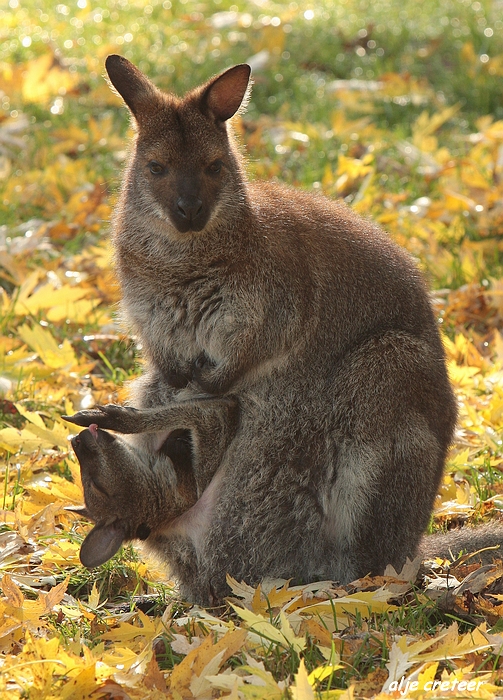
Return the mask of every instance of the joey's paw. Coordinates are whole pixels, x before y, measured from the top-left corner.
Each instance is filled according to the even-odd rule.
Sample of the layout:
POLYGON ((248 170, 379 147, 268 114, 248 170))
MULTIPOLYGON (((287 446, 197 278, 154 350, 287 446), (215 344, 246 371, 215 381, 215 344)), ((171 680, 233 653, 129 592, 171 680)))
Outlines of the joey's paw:
POLYGON ((93 409, 80 411, 72 416, 63 416, 64 419, 79 426, 88 427, 95 423, 99 428, 112 430, 123 433, 127 433, 136 432, 135 427, 137 419, 137 409, 112 404, 108 404, 103 406, 98 406, 93 409))

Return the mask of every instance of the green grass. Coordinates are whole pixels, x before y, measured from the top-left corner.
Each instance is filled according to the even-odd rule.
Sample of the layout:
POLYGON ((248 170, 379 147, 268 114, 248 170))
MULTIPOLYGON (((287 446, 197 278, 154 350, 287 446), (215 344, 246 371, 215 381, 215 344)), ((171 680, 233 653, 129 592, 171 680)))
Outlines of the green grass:
MULTIPOLYGON (((460 158, 467 149, 466 137, 481 114, 503 117, 503 22, 493 2, 425 1, 419 13, 416 2, 319 2, 311 7, 271 2, 263 7, 251 3, 238 6, 228 2, 119 2, 102 10, 82 0, 74 4, 45 5, 30 0, 19 6, 12 0, 9 9, 0 10, 0 91, 11 66, 24 65, 54 50, 54 62, 79 77, 75 86, 66 94, 50 96, 45 102, 31 102, 8 82, 0 103, 0 119, 25 124, 20 135, 25 146, 8 145, 12 161, 8 179, 0 180, 0 213, 12 237, 25 233, 19 224, 34 219, 72 221, 63 209, 75 189, 98 185, 105 193, 118 190, 129 120, 126 109, 118 109, 105 85, 103 64, 106 54, 118 51, 136 63, 163 88, 181 93, 229 65, 268 51, 266 63, 254 71, 255 85, 245 122, 246 132, 259 136, 248 140, 250 173, 259 177, 277 177, 304 188, 322 182, 327 168, 336 168, 340 153, 354 157, 370 148, 374 148, 377 187, 395 193, 405 190, 409 201, 439 193, 438 185, 421 175, 397 149, 397 143, 410 139, 412 126, 424 109, 431 114, 456 104, 460 110, 438 130, 439 142, 460 158), (347 80, 384 81, 387 87, 374 96, 358 95, 348 102, 334 81, 347 80), (333 115, 341 110, 354 123, 360 116, 368 120, 372 133, 365 134, 365 128, 340 132, 333 124, 333 115), (307 132, 309 140, 278 143, 276 124, 307 132), (61 206, 48 207, 56 185, 61 206), (401 75, 402 85, 391 87, 389 75, 401 75), (89 126, 91 120, 96 125, 95 134, 89 126)), ((65 248, 70 255, 108 232, 105 220, 94 234, 84 227, 67 237, 65 248)), ((433 281, 434 286, 461 285, 467 277, 453 261, 451 272, 433 281)), ((464 221, 467 239, 479 240, 478 221, 464 221)), ((495 249, 489 272, 499 274, 502 268, 501 254, 495 249)), ((350 203, 356 192, 348 191, 344 194, 350 203)), ((37 256, 45 266, 51 255, 37 256)), ((380 212, 378 196, 372 214, 380 212)))

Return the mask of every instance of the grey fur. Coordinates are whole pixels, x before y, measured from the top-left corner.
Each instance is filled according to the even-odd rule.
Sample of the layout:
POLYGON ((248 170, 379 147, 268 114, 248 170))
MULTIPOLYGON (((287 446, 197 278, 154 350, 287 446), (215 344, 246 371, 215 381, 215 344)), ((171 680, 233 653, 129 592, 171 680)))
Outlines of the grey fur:
MULTIPOLYGON (((119 56, 107 58, 109 77, 132 111, 137 130, 114 222, 115 264, 122 290, 122 314, 140 340, 148 367, 133 389, 133 402, 140 410, 131 421, 125 409, 111 407, 76 414, 75 423, 137 433, 128 448, 122 439, 93 438, 93 457, 78 455, 85 473, 89 461, 105 483, 114 484, 107 508, 115 503, 128 539, 145 523, 150 533, 145 542, 173 567, 187 597, 204 603, 226 594, 225 573, 255 583, 267 576, 307 581, 329 578, 345 582, 370 572, 381 573, 388 563, 399 569, 417 550, 432 509, 456 418, 456 405, 447 376, 442 345, 423 279, 411 257, 376 226, 340 203, 273 183, 247 181, 241 156, 227 121, 249 94, 249 68, 237 65, 181 99, 160 92, 137 68, 119 56), (180 465, 162 440, 180 427, 191 432, 194 458, 180 465), (233 397, 238 406, 230 419, 222 399, 233 397)), ((106 509, 90 504, 86 487, 87 510, 101 523, 106 509)), ((109 549, 95 545, 101 556, 109 549)))

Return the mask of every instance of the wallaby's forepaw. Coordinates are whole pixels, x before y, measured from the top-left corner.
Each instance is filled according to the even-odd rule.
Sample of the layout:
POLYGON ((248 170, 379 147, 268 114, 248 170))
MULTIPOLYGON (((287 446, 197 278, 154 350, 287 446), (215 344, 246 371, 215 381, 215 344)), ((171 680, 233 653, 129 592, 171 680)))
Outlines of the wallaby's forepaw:
POLYGON ((103 406, 98 406, 93 409, 80 411, 72 416, 63 416, 64 419, 79 426, 88 427, 92 424, 96 424, 100 429, 107 429, 126 434, 138 432, 137 409, 113 404, 108 404, 103 406))

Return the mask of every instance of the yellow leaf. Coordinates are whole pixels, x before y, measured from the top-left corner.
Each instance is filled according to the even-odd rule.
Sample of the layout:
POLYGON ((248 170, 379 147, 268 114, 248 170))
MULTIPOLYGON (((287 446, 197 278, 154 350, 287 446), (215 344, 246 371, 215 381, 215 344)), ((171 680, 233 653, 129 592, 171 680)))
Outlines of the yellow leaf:
POLYGON ((46 53, 28 63, 24 75, 22 90, 23 97, 26 102, 37 103, 46 103, 52 96, 65 94, 68 91, 75 87, 79 79, 76 73, 73 74, 57 65, 54 55, 50 53, 46 53))
POLYGON ((290 589, 287 581, 285 585, 278 590, 275 585, 268 593, 265 593, 260 585, 257 589, 257 595, 253 597, 252 606, 252 610, 255 612, 265 612, 270 609, 282 607, 287 603, 291 602, 295 598, 299 597, 299 592, 298 588, 290 589))
POLYGON ((22 627, 22 621, 18 619, 7 614, 3 613, 0 618, 0 640, 2 640, 2 646, 4 646, 6 641, 8 643, 9 639, 5 640, 5 638, 10 636, 14 632, 22 627))
POLYGON ((447 121, 459 111, 461 104, 455 104, 431 115, 427 111, 423 111, 416 121, 412 129, 414 144, 420 146, 421 140, 434 133, 447 121))
POLYGON ((69 446, 67 435, 62 435, 58 429, 41 429, 33 424, 30 429, 24 428, 20 430, 13 428, 5 428, 0 430, 0 448, 9 451, 21 451, 26 454, 33 452, 38 449, 59 447, 68 450, 69 446))
POLYGON ((20 589, 17 585, 8 574, 5 574, 2 579, 0 584, 2 588, 3 593, 7 600, 8 604, 15 608, 21 608, 24 602, 24 597, 20 589))
POLYGON ((210 658, 199 674, 194 673, 190 681, 189 688, 194 698, 197 698, 202 696, 207 697, 211 687, 210 683, 207 676, 216 674, 223 662, 223 658, 225 653, 225 649, 223 649, 210 658))
POLYGON ((26 324, 17 329, 18 336, 37 353, 43 363, 52 369, 69 369, 74 366, 77 362, 72 346, 66 338, 59 347, 49 330, 36 325, 31 328, 26 324))
POLYGON ((315 700, 315 696, 313 688, 309 681, 309 678, 305 666, 304 660, 301 658, 298 671, 295 677, 294 683, 290 689, 293 700, 315 700))
POLYGON ((48 613, 51 612, 55 605, 61 602, 63 598, 67 588, 69 581, 69 575, 64 581, 57 585, 53 587, 50 591, 46 593, 42 592, 39 594, 39 598, 43 603, 45 607, 44 613, 48 613))
POLYGON ((58 697, 62 700, 86 700, 93 693, 101 687, 102 683, 96 679, 95 663, 82 669, 75 677, 68 680, 58 692, 58 697))
POLYGON ((110 630, 100 637, 104 640, 113 641, 118 644, 124 644, 134 640, 140 637, 148 641, 152 641, 155 637, 159 635, 163 628, 162 621, 157 618, 151 619, 140 610, 137 615, 142 623, 142 627, 137 626, 126 622, 118 624, 119 626, 110 630))
POLYGON ((287 649, 291 647, 298 653, 304 649, 306 644, 305 638, 295 636, 291 627, 284 613, 280 613, 280 630, 262 616, 246 609, 232 605, 236 613, 244 620, 251 631, 268 640, 276 643, 287 649))
POLYGON ((155 656, 152 656, 152 658, 148 664, 146 673, 141 681, 148 689, 155 688, 164 693, 163 698, 167 696, 167 688, 164 674, 159 667, 155 656))
POLYGON ((40 280, 44 277, 44 271, 40 269, 37 269, 30 274, 23 282, 20 287, 16 295, 16 304, 23 304, 30 296, 38 284, 40 280))
POLYGON ((396 610, 397 606, 388 604, 387 600, 394 595, 392 592, 383 588, 380 588, 375 591, 365 591, 321 602, 306 606, 299 612, 303 615, 328 615, 333 617, 333 611, 355 615, 359 614, 364 617, 368 617, 374 613, 381 613, 389 611, 396 610))
POLYGON ((251 603, 256 593, 256 589, 242 581, 240 583, 227 573, 226 579, 227 583, 231 589, 233 594, 238 597, 244 599, 245 603, 248 607, 251 603))
POLYGON ((99 300, 92 300, 83 299, 72 302, 68 302, 63 305, 55 306, 47 311, 47 320, 55 323, 67 320, 73 323, 84 323, 89 322, 91 318, 95 323, 99 323, 102 313, 96 311, 99 304, 99 300))
POLYGON ((99 605, 100 596, 95 581, 94 583, 91 592, 88 598, 87 606, 94 610, 98 609, 99 605))
POLYGON ((41 558, 42 561, 45 566, 49 566, 66 567, 79 565, 80 561, 79 556, 80 546, 75 542, 66 541, 58 539, 56 542, 49 544, 46 550, 42 553, 41 558))
MULTIPOLYGON (((56 288, 50 282, 37 289, 33 294, 20 296, 14 306, 14 314, 22 316, 29 314, 35 315, 41 310, 48 309, 61 308, 65 309, 70 305, 86 296, 90 293, 89 289, 67 285, 56 288)), ((60 318, 64 318, 63 313, 60 318)))
POLYGON ((170 678, 170 689, 174 694, 178 693, 183 697, 187 697, 186 692, 189 688, 194 675, 200 677, 213 659, 218 656, 218 667, 239 650, 243 645, 247 636, 246 630, 242 629, 237 629, 228 632, 218 641, 214 644, 211 636, 207 636, 203 641, 200 646, 194 649, 174 668, 170 678))
POLYGON ((309 675, 308 679, 310 684, 314 687, 316 682, 320 682, 331 676, 334 672, 345 667, 341 664, 328 664, 330 665, 321 666, 313 670, 309 675))
POLYGON ((280 621, 280 630, 290 647, 298 653, 304 650, 306 643, 306 638, 296 637, 287 617, 282 610, 279 617, 280 621))
POLYGON ((128 671, 133 667, 137 672, 141 672, 142 668, 146 668, 152 657, 152 645, 150 641, 142 649, 139 653, 135 653, 135 651, 125 646, 114 645, 109 651, 103 654, 101 660, 109 666, 114 666, 128 671))
POLYGON ((481 372, 478 367, 460 366, 453 361, 448 361, 447 364, 448 372, 451 383, 460 388, 473 386, 473 378, 481 372))
POLYGON ((285 697, 285 692, 275 680, 270 672, 265 670, 262 662, 257 662, 250 659, 250 665, 241 666, 235 673, 224 673, 214 676, 208 674, 207 679, 213 688, 226 691, 232 693, 224 697, 234 700, 244 697, 248 700, 283 700, 285 697))
POLYGON ((70 434, 64 423, 60 420, 55 421, 52 429, 47 428, 42 418, 39 413, 29 411, 20 403, 16 403, 15 405, 19 413, 31 423, 30 431, 41 439, 49 446, 57 446, 65 449, 69 448, 68 438, 70 434))

